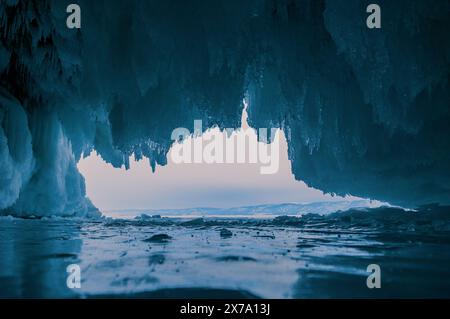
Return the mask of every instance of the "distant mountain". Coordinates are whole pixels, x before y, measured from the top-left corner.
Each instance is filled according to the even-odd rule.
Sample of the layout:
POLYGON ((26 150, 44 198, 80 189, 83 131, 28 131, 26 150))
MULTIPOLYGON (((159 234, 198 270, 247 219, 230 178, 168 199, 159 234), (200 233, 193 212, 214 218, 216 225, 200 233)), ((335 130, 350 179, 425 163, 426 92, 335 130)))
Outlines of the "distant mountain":
MULTIPOLYGON (((331 201, 323 202, 301 203, 268 204, 262 205, 245 206, 229 208, 211 208, 205 207, 182 209, 161 209, 159 210, 151 209, 120 210, 121 215, 126 214, 137 216, 143 214, 150 215, 173 216, 206 216, 229 215, 299 215, 311 213, 324 215, 339 211, 344 211, 353 208, 360 208, 364 207, 375 208, 385 204, 377 201, 363 200, 355 200, 353 201, 331 201)), ((110 211, 112 215, 120 211, 110 211)))

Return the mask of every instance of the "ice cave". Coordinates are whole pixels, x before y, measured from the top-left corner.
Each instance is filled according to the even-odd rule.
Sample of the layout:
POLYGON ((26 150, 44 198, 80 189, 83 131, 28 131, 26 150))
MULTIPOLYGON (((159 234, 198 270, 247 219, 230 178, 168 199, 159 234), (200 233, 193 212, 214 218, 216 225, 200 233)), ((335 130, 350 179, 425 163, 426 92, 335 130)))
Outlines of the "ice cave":
MULTIPOLYGON (((282 298, 411 297, 450 297, 450 36, 450 1, 441 0, 315 0, 0 0, 0 298, 176 297, 282 298), (315 213, 305 213, 293 205, 273 206, 271 218, 235 218, 243 206, 235 211, 232 219, 209 218, 213 210, 205 207, 200 218, 169 218, 159 211, 126 218, 109 218, 89 195, 80 164, 93 153, 116 168, 132 168, 132 160, 149 159, 148 171, 170 168, 167 157, 173 144, 172 133, 175 128, 189 128, 199 120, 203 131, 240 127, 244 100, 247 107, 248 125, 253 128, 274 128, 283 134, 284 161, 289 163, 289 177, 327 195, 345 196, 389 204, 361 209, 315 206, 315 213), (366 285, 367 269, 381 269, 383 285, 366 285), (367 7, 375 1, 382 18, 369 28, 367 7), (68 23, 69 5, 77 3, 81 20, 68 23), (70 283, 70 269, 76 270, 82 277, 70 283), (291 216, 285 208, 296 209, 291 216)), ((256 215, 262 207, 243 207, 256 215)))
POLYGON ((0 3, 0 209, 5 213, 19 216, 72 215, 95 215, 97 211, 86 197, 84 181, 75 166, 81 156, 95 150, 116 167, 125 164, 131 154, 150 158, 153 164, 163 164, 170 144, 170 132, 175 127, 183 127, 199 118, 209 126, 236 127, 240 118, 241 101, 246 95, 250 100, 249 121, 254 127, 281 127, 288 133, 289 153, 296 178, 327 193, 351 195, 380 200, 410 208, 431 204, 450 204, 450 143, 449 72, 450 54, 448 2, 441 1, 430 7, 427 1, 379 1, 384 10, 382 31, 366 29, 364 1, 346 0, 218 1, 212 6, 201 0, 187 1, 79 1, 83 16, 82 29, 68 29, 65 25, 69 1, 35 1, 5 0, 0 3), (362 13, 349 15, 349 11, 362 13))

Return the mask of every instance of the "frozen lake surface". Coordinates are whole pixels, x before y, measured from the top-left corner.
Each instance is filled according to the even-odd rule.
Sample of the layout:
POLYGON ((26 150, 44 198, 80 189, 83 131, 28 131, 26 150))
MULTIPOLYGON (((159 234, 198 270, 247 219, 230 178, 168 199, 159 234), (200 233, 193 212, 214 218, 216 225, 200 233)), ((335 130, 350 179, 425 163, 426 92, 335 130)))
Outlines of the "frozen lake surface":
POLYGON ((102 297, 106 296, 147 298, 240 298, 250 297, 273 298, 307 298, 450 297, 450 220, 448 212, 417 213, 394 209, 380 208, 369 212, 353 211, 325 216, 307 215, 301 218, 279 217, 274 219, 248 218, 203 218, 199 219, 144 217, 129 220, 107 218, 98 220, 54 219, 20 219, 0 216, 0 297, 28 297, 102 297), (368 289, 366 283, 367 275, 366 269, 369 264, 378 264, 381 268, 382 289, 368 289), (79 264, 81 271, 81 289, 68 289, 66 282, 67 276, 66 267, 71 264, 79 264))

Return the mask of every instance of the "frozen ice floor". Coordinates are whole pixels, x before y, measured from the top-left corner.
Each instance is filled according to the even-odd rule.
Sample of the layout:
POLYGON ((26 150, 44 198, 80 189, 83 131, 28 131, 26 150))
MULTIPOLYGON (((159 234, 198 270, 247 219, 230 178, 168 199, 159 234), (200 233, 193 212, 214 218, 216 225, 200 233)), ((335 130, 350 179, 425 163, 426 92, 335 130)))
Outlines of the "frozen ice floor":
POLYGON ((349 222, 315 218, 305 219, 301 222, 294 218, 283 217, 274 220, 218 218, 196 219, 192 220, 168 218, 145 218, 134 220, 117 220, 109 219, 96 221, 65 219, 34 220, 0 217, 0 297, 14 298, 119 297, 150 298, 241 298, 251 297, 274 298, 363 298, 450 297, 450 232, 416 228, 410 224, 403 227, 367 223, 367 221, 349 222), (380 264, 382 289, 368 289, 366 285, 367 274, 366 269, 369 264, 380 264), (79 264, 81 271, 81 289, 68 289, 66 282, 67 276, 66 267, 71 264, 79 264))

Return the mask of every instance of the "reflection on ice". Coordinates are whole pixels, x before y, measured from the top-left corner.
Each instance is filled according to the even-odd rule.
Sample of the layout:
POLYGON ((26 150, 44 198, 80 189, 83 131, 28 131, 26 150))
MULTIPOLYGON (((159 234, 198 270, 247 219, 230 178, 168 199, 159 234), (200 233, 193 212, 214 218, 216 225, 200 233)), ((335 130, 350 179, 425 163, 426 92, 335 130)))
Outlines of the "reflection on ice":
POLYGON ((66 287, 66 269, 67 265, 80 262, 79 255, 83 242, 80 238, 80 229, 82 225, 71 220, 51 221, 0 218, 0 297, 19 297, 30 298, 34 297, 53 298, 72 297, 76 293, 66 287))
POLYGON ((94 297, 109 296, 142 298, 177 297, 256 297, 287 298, 333 297, 450 297, 450 238, 448 213, 440 211, 431 215, 391 210, 385 216, 382 208, 377 211, 364 213, 355 211, 325 216, 283 217, 267 220, 261 219, 211 218, 191 220, 155 217, 147 217, 130 220, 108 219, 79 221, 67 219, 29 220, 0 217, 0 297, 94 297), (366 285, 367 267, 371 263, 380 264, 382 271, 382 289, 368 289, 366 285), (81 268, 81 289, 68 289, 66 267, 70 264, 79 264, 81 268))

